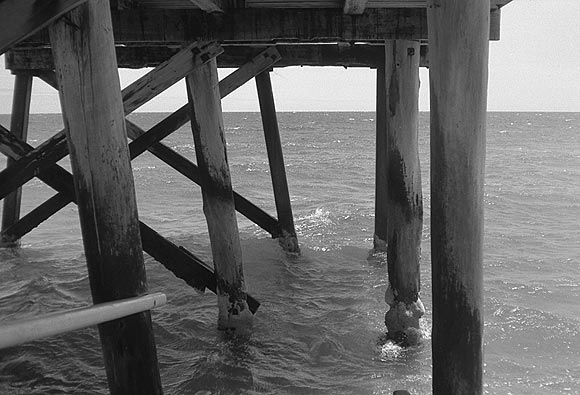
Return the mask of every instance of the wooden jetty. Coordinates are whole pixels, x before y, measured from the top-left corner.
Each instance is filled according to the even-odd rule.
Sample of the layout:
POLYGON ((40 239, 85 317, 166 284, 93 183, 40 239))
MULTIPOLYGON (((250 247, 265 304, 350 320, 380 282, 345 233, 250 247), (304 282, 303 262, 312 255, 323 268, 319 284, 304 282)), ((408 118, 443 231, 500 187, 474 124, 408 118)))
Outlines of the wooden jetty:
MULTIPOLYGON (((417 136, 419 67, 429 67, 431 103, 431 231, 433 299, 433 393, 438 394, 482 394, 483 348, 482 241, 488 51, 488 40, 499 40, 501 8, 511 0, 43 0, 5 0, 0 3, 0 51, 15 78, 10 130, 0 125, 0 151, 9 158, 6 169, 0 172, 0 198, 4 199, 0 245, 17 248, 20 238, 72 201, 78 205, 93 302, 99 304, 143 296, 148 292, 142 251, 146 251, 192 287, 217 293, 219 329, 237 332, 249 331, 259 303, 246 292, 236 216, 239 212, 271 234, 287 252, 299 253, 269 72, 272 68, 301 65, 320 66, 369 67, 377 69, 376 144, 376 202, 374 248, 387 251, 389 285, 385 298, 389 306, 384 320, 391 335, 409 342, 417 341, 419 320, 424 311, 420 298, 419 268, 423 210, 417 136), (202 187, 203 203, 212 247, 213 265, 208 265, 183 248, 175 245, 138 219, 130 160, 147 150, 202 187), (252 78, 256 80, 277 214, 269 214, 232 190, 226 152, 221 99, 252 78), (25 143, 33 78, 40 78, 59 91, 66 127, 36 148, 25 143), (180 80, 187 81, 188 103, 145 132, 125 117, 180 80), (20 213, 20 187, 35 176, 54 188, 57 194, 21 218, 20 213), (164 145, 160 140, 190 122, 197 155, 195 164, 164 145), (144 76, 121 91, 117 68, 154 68, 144 76), (238 68, 233 74, 218 82, 217 67, 238 68), (70 153, 73 175, 56 163, 70 153)), ((114 394, 162 393, 150 313, 147 309, 98 326, 110 390, 114 394)))

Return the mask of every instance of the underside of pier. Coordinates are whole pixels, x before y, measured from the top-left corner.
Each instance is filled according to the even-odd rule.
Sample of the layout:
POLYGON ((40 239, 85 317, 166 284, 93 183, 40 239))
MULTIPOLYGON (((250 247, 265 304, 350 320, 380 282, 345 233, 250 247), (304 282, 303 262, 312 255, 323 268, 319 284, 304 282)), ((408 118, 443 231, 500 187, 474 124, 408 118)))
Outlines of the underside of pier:
MULTIPOLYGON (((148 293, 143 257, 145 251, 194 288, 216 292, 219 329, 235 333, 249 332, 259 303, 246 290, 236 216, 239 212, 276 238, 287 253, 300 254, 299 241, 296 234, 270 76, 272 68, 309 65, 376 68, 376 183, 374 249, 387 252, 389 286, 385 293, 387 330, 392 340, 411 345, 420 341, 419 321, 425 310, 420 298, 419 269, 423 214, 417 135, 419 67, 430 67, 431 121, 431 223, 433 302, 433 389, 436 394, 481 394, 483 364, 482 253, 488 40, 499 40, 501 8, 511 0, 64 0, 7 0, 0 2, 0 54, 4 54, 6 67, 16 76, 10 128, 0 125, 0 151, 8 157, 7 168, 0 172, 0 199, 4 199, 0 246, 16 249, 25 234, 73 201, 78 207, 93 300, 97 304, 148 293), (212 247, 213 263, 207 264, 138 220, 131 161, 147 150, 202 188, 203 206, 212 247), (277 214, 269 214, 232 189, 220 100, 253 78, 256 82, 277 214), (35 149, 26 142, 31 89, 35 77, 58 89, 66 127, 35 149), (187 83, 188 102, 147 131, 125 117, 182 79, 187 83), (36 176, 57 191, 54 196, 21 218, 20 213, 21 186, 36 176), (160 141, 189 122, 195 146, 196 164, 177 153, 160 141), (125 89, 120 89, 118 68, 154 68, 125 89), (70 154, 73 174, 58 165, 57 161, 70 154), (219 82, 217 69, 223 67, 238 69, 219 82)), ((98 325, 111 393, 162 393, 149 311, 98 325)))

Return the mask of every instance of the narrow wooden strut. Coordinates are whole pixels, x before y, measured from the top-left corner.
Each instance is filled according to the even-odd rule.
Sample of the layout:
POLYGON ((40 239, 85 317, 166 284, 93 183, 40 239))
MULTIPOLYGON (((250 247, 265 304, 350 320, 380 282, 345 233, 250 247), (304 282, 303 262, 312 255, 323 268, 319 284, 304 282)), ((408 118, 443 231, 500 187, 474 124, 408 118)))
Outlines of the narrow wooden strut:
POLYGON ((291 252, 299 253, 299 247, 296 235, 289 191, 278 124, 272 87, 269 71, 264 71, 255 77, 261 114, 265 140, 276 207, 278 218, 283 233, 279 239, 280 243, 285 250, 291 252))

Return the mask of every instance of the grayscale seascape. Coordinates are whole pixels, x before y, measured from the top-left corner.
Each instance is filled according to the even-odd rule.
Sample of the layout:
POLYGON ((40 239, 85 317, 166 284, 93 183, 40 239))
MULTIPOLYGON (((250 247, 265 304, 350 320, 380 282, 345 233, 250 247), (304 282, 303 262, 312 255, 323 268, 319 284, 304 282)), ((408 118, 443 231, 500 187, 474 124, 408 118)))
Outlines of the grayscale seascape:
MULTIPOLYGON (((384 294, 387 283, 385 254, 371 254, 374 221, 375 125, 373 112, 278 113, 280 130, 301 255, 286 254, 268 234, 238 214, 246 281, 249 292, 262 303, 250 339, 229 339, 216 329, 217 310, 215 294, 200 295, 147 255, 146 261, 150 292, 166 292, 168 304, 152 312, 159 361, 165 394, 390 394, 397 389, 407 389, 413 394, 431 393, 431 288, 429 160, 429 113, 420 113, 419 135, 425 212, 422 251, 422 298, 427 311, 422 323, 426 340, 422 345, 404 349, 384 340, 384 294)), ((580 113, 488 113, 485 213, 484 279, 485 291, 485 345, 484 390, 485 394, 575 394, 580 384, 580 113)), ((0 249, 0 324, 44 313, 83 306, 91 302, 77 211, 72 203, 24 238, 21 249, 0 249)), ((108 393, 97 330, 90 328, 0 351, 0 394, 108 393)), ((211 254, 200 188, 148 153, 133 161, 140 219, 164 236, 210 262, 211 254)), ((224 113, 228 154, 234 190, 275 216, 275 207, 259 113, 224 113)), ((30 119, 29 143, 36 146, 63 127, 60 115, 33 114, 30 119)), ((55 193, 37 178, 26 184, 23 193, 23 215, 55 193)), ((189 124, 165 139, 164 143, 194 161, 195 151, 189 124)), ((163 113, 141 113, 129 117, 146 130, 164 117, 163 113)), ((9 125, 9 116, 3 115, 0 124, 9 125)))

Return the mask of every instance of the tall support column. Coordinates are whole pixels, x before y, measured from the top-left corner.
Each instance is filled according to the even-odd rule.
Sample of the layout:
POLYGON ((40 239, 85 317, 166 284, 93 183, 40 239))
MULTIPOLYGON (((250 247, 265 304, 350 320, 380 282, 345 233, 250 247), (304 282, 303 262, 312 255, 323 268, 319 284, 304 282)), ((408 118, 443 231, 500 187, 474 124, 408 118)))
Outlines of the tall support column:
POLYGON ((483 206, 487 90, 488 72, 488 49, 490 2, 478 0, 428 0, 428 9, 431 109, 431 230, 432 236, 433 328, 432 341, 433 363, 433 394, 482 394, 483 349, 482 345, 483 323, 483 260, 482 256, 484 223, 483 206))
MULTIPOLYGON (((21 140, 26 141, 28 129, 30 104, 32 85, 32 75, 18 73, 15 77, 14 94, 13 99, 11 121, 11 133, 21 140)), ((20 216, 21 202, 21 188, 18 188, 4 198, 1 229, 4 231, 18 221, 20 216)), ((20 244, 20 240, 9 239, 3 237, 0 241, 0 247, 18 247, 20 244)), ((9 158, 7 160, 7 167, 10 167, 15 161, 9 158)))
MULTIPOLYGON (((121 93, 115 55, 109 1, 105 0, 91 0, 80 6, 56 22, 49 29, 67 132, 85 252, 93 301, 98 303, 142 295, 147 292, 147 283, 140 236, 134 185, 130 163, 121 93)), ((149 312, 143 312, 121 319, 98 325, 109 386, 112 394, 162 394, 155 344, 149 312)))
POLYGON ((248 307, 242 264, 242 255, 229 168, 226 152, 226 146, 216 61, 216 58, 197 68, 186 78, 188 95, 191 109, 191 123, 196 150, 196 156, 202 182, 203 209, 207 221, 217 282, 218 312, 218 329, 246 333, 252 325, 253 317, 248 307))
POLYGON ((418 103, 419 79, 420 43, 415 41, 399 40, 388 40, 385 44, 385 57, 387 148, 386 170, 388 182, 386 203, 387 211, 387 259, 389 283, 385 296, 389 309, 385 316, 385 321, 390 337, 408 344, 416 344, 420 338, 419 318, 424 314, 424 306, 419 298, 420 286, 420 270, 421 240, 423 221, 423 208, 418 143, 418 103))
POLYGON ((285 250, 291 252, 300 252, 296 235, 286 174, 278 124, 277 119, 272 87, 269 70, 259 74, 255 77, 261 113, 272 182, 278 218, 282 231, 282 235, 279 239, 280 243, 285 250))
POLYGON ((375 116, 376 128, 376 157, 375 180, 375 211, 374 234, 373 242, 375 251, 386 251, 387 243, 387 191, 388 187, 387 166, 387 108, 385 68, 385 64, 381 64, 377 66, 376 95, 376 112, 375 116))

